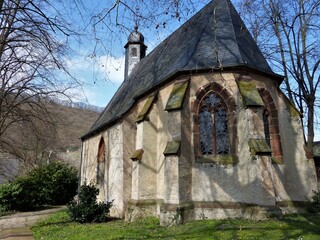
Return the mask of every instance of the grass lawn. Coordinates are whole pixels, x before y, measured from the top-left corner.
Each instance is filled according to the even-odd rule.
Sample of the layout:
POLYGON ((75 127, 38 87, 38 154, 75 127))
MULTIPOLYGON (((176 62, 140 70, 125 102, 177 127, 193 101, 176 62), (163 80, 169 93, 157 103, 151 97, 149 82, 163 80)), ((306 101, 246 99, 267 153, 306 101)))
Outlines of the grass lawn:
POLYGON ((313 240, 320 239, 320 216, 296 215, 287 216, 282 219, 273 219, 262 221, 240 220, 214 220, 192 221, 182 225, 169 227, 160 227, 158 219, 153 218, 149 218, 129 223, 119 220, 114 220, 106 223, 92 224, 82 224, 71 222, 66 212, 62 211, 54 214, 49 217, 47 221, 41 222, 31 229, 36 239, 49 240, 59 240, 63 239, 74 240, 125 239, 220 239, 255 239, 266 239, 271 240, 286 239, 313 240))

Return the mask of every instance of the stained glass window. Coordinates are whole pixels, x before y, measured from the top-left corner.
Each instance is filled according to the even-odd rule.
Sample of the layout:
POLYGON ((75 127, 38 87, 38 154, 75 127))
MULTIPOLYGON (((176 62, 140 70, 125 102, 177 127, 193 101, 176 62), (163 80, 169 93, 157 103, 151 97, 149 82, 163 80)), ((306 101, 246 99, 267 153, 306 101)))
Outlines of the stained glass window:
POLYGON ((263 114, 264 131, 265 135, 265 139, 268 145, 271 147, 270 138, 269 123, 269 115, 267 111, 264 111, 263 114))
POLYGON ((213 152, 213 147, 212 124, 212 119, 211 112, 209 112, 205 107, 200 113, 199 115, 200 119, 200 138, 201 150, 202 154, 207 155, 212 154, 213 152))
POLYGON ((229 142, 227 120, 227 113, 225 108, 220 97, 212 92, 210 92, 203 100, 200 105, 199 117, 200 133, 200 141, 201 151, 203 155, 222 155, 229 154, 229 142))

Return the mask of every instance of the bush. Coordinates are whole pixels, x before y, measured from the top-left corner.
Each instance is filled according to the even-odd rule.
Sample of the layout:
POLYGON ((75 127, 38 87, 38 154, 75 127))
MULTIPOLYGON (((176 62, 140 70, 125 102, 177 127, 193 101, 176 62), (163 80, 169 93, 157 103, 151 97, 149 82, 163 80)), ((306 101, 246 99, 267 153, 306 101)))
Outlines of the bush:
POLYGON ((77 171, 74 167, 70 167, 66 164, 61 162, 53 162, 49 164, 41 166, 31 171, 29 175, 30 175, 37 185, 40 191, 39 202, 43 204, 56 205, 68 204, 76 194, 78 182, 78 176, 77 171))
POLYGON ((13 205, 15 201, 16 196, 20 194, 21 190, 21 187, 17 184, 3 184, 1 185, 0 186, 0 205, 1 211, 9 211, 13 209, 13 205))
POLYGON ((37 196, 38 191, 36 185, 33 183, 31 178, 27 177, 18 177, 14 182, 6 184, 1 186, 0 191, 0 204, 1 208, 7 211, 16 211, 14 210, 20 211, 31 210, 35 206, 39 206, 39 196, 37 196))
POLYGON ((107 221, 108 217, 109 211, 112 205, 112 202, 102 203, 97 203, 97 197, 99 193, 99 189, 92 184, 87 185, 86 181, 81 187, 78 196, 78 201, 71 202, 68 206, 68 214, 72 220, 78 222, 82 223, 91 222, 103 222, 107 221))
POLYGON ((60 162, 53 162, 47 165, 44 165, 34 169, 25 176, 19 177, 11 183, 2 185, 0 188, 0 209, 10 211, 14 210, 21 211, 31 210, 44 205, 56 205, 65 204, 71 201, 76 194, 78 178, 76 169, 60 162))
POLYGON ((315 214, 320 214, 320 192, 314 192, 314 195, 312 196, 312 200, 308 209, 309 212, 315 214))

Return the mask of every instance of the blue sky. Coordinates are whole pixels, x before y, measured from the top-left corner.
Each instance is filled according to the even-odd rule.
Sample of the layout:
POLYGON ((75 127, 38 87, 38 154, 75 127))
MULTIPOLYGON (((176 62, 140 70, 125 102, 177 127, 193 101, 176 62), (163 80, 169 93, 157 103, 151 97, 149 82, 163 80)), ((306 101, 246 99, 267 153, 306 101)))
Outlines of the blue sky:
MULTIPOLYGON (((105 107, 122 82, 124 74, 124 57, 125 51, 124 46, 127 42, 127 37, 134 28, 136 20, 129 13, 125 13, 120 20, 126 27, 119 27, 115 26, 115 10, 105 21, 98 24, 93 29, 92 24, 94 20, 91 13, 106 13, 115 1, 89 0, 85 0, 84 2, 86 11, 83 11, 81 19, 75 12, 74 20, 80 24, 80 28, 85 34, 84 38, 81 39, 81 44, 75 42, 72 46, 74 53, 67 63, 71 73, 82 83, 82 87, 72 91, 74 101, 81 101, 101 107, 105 107), (110 30, 115 32, 110 35, 110 30), (81 24, 85 28, 81 29, 81 24)), ((145 44, 148 46, 147 53, 151 52, 153 48, 157 45, 207 3, 210 2, 207 0, 200 0, 193 7, 193 12, 183 15, 180 21, 173 17, 163 16, 166 17, 157 19, 152 23, 144 24, 138 21, 139 30, 145 37, 145 44), (157 20, 160 26, 156 29, 157 20), (163 23, 165 20, 167 24, 164 27, 163 23)), ((129 3, 134 5, 134 1, 129 3)), ((136 11, 145 11, 139 9, 136 11)))
MULTIPOLYGON (((110 19, 106 19, 105 24, 99 23, 94 28, 95 36, 92 32, 92 27, 89 23, 92 19, 92 13, 105 13, 115 1, 87 0, 85 2, 87 10, 86 11, 87 15, 83 14, 82 24, 87 26, 84 30, 86 33, 86 38, 82 39, 83 43, 74 45, 73 49, 75 53, 68 63, 70 71, 76 78, 80 80, 83 87, 73 91, 75 97, 73 101, 81 101, 101 107, 105 107, 123 81, 124 69, 124 58, 125 50, 123 46, 126 44, 128 35, 134 28, 135 23, 134 18, 130 19, 130 14, 125 16, 121 20, 125 27, 119 27, 115 26, 115 16, 111 13, 110 19), (110 34, 110 30, 115 32, 117 34, 110 34)), ((203 0, 194 6, 194 12, 187 14, 179 21, 175 18, 165 18, 167 24, 163 26, 161 17, 159 21, 160 27, 156 29, 153 23, 146 26, 142 23, 138 23, 140 32, 145 36, 145 43, 148 47, 147 54, 170 34, 188 19, 209 0, 203 0)), ((316 131, 316 140, 320 140, 320 134, 316 131)), ((239 0, 234 0, 233 3, 236 7, 239 0)))

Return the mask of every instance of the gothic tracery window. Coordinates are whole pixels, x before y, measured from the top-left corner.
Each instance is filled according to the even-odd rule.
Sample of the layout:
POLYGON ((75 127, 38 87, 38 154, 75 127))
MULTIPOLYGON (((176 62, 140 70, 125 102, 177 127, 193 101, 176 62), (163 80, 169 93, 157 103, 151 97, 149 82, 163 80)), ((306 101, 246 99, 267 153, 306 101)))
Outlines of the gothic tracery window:
POLYGON ((203 99, 200 104, 199 113, 200 143, 201 151, 202 155, 224 155, 229 154, 230 149, 229 148, 228 125, 227 124, 227 111, 225 105, 220 97, 216 94, 210 91, 203 99))

